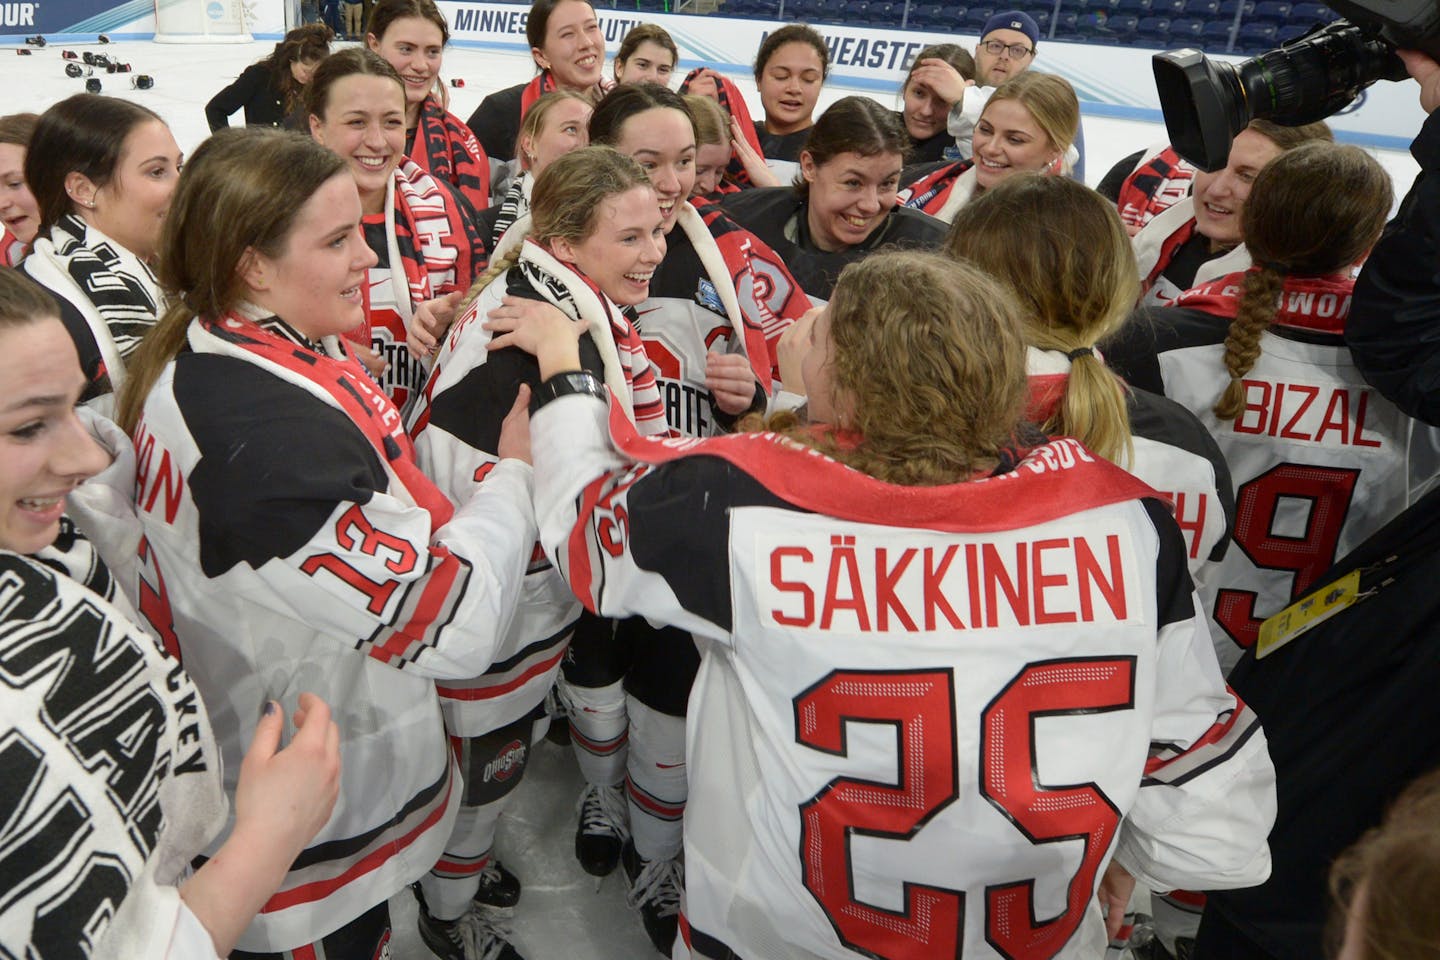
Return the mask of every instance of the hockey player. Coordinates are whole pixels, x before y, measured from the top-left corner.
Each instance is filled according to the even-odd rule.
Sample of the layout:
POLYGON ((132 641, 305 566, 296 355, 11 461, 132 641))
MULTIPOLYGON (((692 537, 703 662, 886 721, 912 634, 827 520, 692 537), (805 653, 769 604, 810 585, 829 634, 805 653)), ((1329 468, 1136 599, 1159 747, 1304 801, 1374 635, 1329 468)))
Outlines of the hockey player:
POLYGON ((445 46, 449 40, 448 24, 432 0, 379 0, 370 11, 366 40, 368 48, 385 58, 402 78, 405 91, 405 155, 423 171, 453 186, 477 212, 487 208, 490 201, 490 164, 484 150, 468 126, 447 111, 437 91, 445 46))
MULTIPOLYGON (((766 408, 772 366, 765 334, 775 336, 811 305, 775 254, 712 205, 692 206, 687 199, 694 185, 698 135, 684 98, 656 84, 618 86, 598 103, 590 125, 591 142, 611 145, 640 163, 657 192, 668 249, 650 281, 648 295, 636 308, 636 324, 658 376, 669 429, 679 436, 704 437, 727 431, 745 411, 766 408)), ((590 630, 577 637, 564 669, 563 693, 571 718, 572 742, 587 782, 576 840, 576 854, 587 871, 606 874, 622 859, 631 880, 631 896, 657 949, 666 954, 675 938, 680 883, 681 819, 685 805, 684 706, 699 661, 692 642, 681 630, 658 630, 638 618, 618 622, 613 636, 590 630), (628 808, 628 816, 616 822, 608 815, 628 808)))
POLYGON ((1194 415, 1176 402, 1149 391, 1128 388, 1105 365, 1095 345, 1115 331, 1128 317, 1139 286, 1129 240, 1113 209, 1099 194, 1068 178, 1029 176, 1011 177, 959 212, 947 242, 948 253, 979 267, 1006 285, 1023 314, 1031 392, 1027 416, 1050 436, 1075 436, 1090 450, 1118 464, 1173 500, 1193 578, 1225 553, 1234 507, 1229 471, 1215 441, 1194 415))
POLYGON ((618 48, 612 64, 614 79, 617 84, 632 83, 654 83, 668 87, 679 56, 675 41, 664 28, 656 24, 642 23, 627 31, 618 48))
MULTIPOLYGON (((767 164, 757 131, 742 93, 734 82, 711 68, 701 67, 691 71, 682 82, 678 91, 688 99, 693 97, 709 99, 718 107, 723 120, 711 134, 706 134, 707 123, 692 105, 692 113, 696 115, 701 151, 708 145, 726 145, 727 161, 720 165, 720 181, 716 188, 703 190, 705 194, 734 192, 752 187, 780 186, 780 178, 767 164)), ((697 169, 697 181, 703 179, 697 169)))
MULTIPOLYGON (((504 234, 515 222, 528 214, 535 180, 551 162, 568 152, 589 145, 588 122, 594 107, 586 97, 573 91, 561 89, 540 96, 525 115, 518 140, 520 173, 510 184, 505 194, 490 208, 480 214, 479 226, 489 249, 497 249, 504 234)), ((422 352, 430 352, 435 342, 422 344, 422 352)))
POLYGON ((1388 174, 1362 150, 1322 142, 1303 145, 1276 158, 1260 173, 1245 209, 1243 229, 1257 266, 1184 292, 1173 308, 1149 311, 1132 321, 1110 351, 1118 370, 1134 385, 1165 393, 1195 413, 1220 442, 1236 485, 1236 545, 1206 580, 1216 590, 1210 613, 1217 626, 1217 654, 1227 671, 1255 640, 1261 623, 1303 595, 1317 575, 1415 499, 1440 466, 1440 432, 1415 423, 1364 384, 1341 341, 1354 285, 1351 272, 1379 237, 1392 197, 1388 174))
POLYGON ((305 693, 294 739, 278 753, 284 717, 270 702, 241 765, 233 834, 219 854, 182 882, 192 858, 226 822, 218 753, 197 688, 179 664, 136 624, 134 611, 88 543, 63 516, 71 490, 109 467, 110 458, 89 433, 74 407, 87 384, 54 301, 11 270, 0 270, 0 555, 0 660, 8 682, 0 686, 0 797, 9 819, 4 902, 0 907, 0 953, 10 956, 209 958, 227 955, 236 937, 273 892, 288 866, 329 815, 339 784, 338 733, 323 702, 305 693))
POLYGON ((720 203, 725 212, 775 250, 811 298, 827 299, 842 268, 876 250, 891 247, 938 247, 944 236, 943 224, 920 212, 896 207, 896 188, 909 138, 895 115, 867 97, 844 97, 830 106, 812 128, 800 157, 802 179, 793 187, 760 188, 726 196, 720 203))
POLYGON ((514 160, 521 122, 531 106, 543 94, 556 89, 569 89, 595 100, 614 84, 604 76, 605 43, 594 8, 588 0, 533 0, 526 21, 526 37, 539 74, 530 81, 487 95, 466 122, 480 141, 494 167, 514 160))
POLYGON ((830 56, 824 38, 812 27, 803 23, 789 23, 767 34, 759 46, 753 66, 753 75, 765 116, 754 124, 760 153, 770 160, 797 164, 814 122, 814 113, 823 83, 828 75, 830 56))
POLYGON ((315 140, 345 158, 359 187, 365 218, 363 223, 366 242, 378 257, 362 288, 364 322, 345 334, 363 348, 359 352, 399 410, 406 412, 425 380, 425 366, 406 349, 407 333, 418 324, 428 326, 432 312, 448 313, 487 261, 486 248, 475 224, 476 212, 449 184, 426 172, 404 156, 405 83, 388 62, 369 50, 351 48, 333 55, 319 65, 307 91, 311 133, 315 140))
POLYGON ((1168 305, 1183 291, 1231 273, 1245 270, 1252 262, 1244 244, 1242 225, 1244 209, 1257 174, 1275 157, 1308 141, 1334 139, 1328 126, 1322 122, 1287 128, 1260 118, 1251 122, 1233 141, 1225 169, 1212 172, 1199 172, 1194 176, 1191 204, 1177 203, 1151 218, 1132 238, 1142 283, 1141 305, 1168 305))
MULTIPOLYGON (((120 407, 121 424, 138 442, 136 501, 143 533, 139 548, 141 612, 165 642, 177 646, 210 710, 231 792, 241 744, 251 737, 263 703, 273 700, 292 710, 299 690, 315 691, 335 708, 346 772, 333 815, 285 873, 278 891, 239 939, 235 958, 275 957, 286 951, 350 957, 381 956, 390 933, 387 900, 436 864, 453 822, 462 787, 444 736, 433 678, 473 677, 490 667, 511 619, 535 536, 523 437, 505 432, 485 487, 455 506, 418 470, 399 413, 357 362, 341 335, 361 321, 365 275, 376 259, 362 237, 362 208, 347 161, 298 135, 253 129, 219 132, 200 146, 181 179, 160 260, 162 281, 180 297, 139 352, 120 407)), ((482 935, 476 918, 440 931, 445 940, 482 935)))
POLYGON ((39 118, 34 113, 19 113, 0 117, 0 266, 18 266, 28 253, 38 232, 40 221, 39 207, 24 175, 25 156, 39 118))
MULTIPOLYGON (((516 225, 521 236, 478 280, 471 299, 442 341, 425 394, 411 424, 421 467, 457 503, 484 489, 496 462, 503 419, 519 383, 539 384, 533 358, 518 350, 490 351, 486 315, 546 303, 590 325, 585 345, 586 365, 614 386, 643 431, 666 432, 664 404, 640 337, 623 311, 646 299, 650 277, 664 253, 664 237, 654 189, 634 162, 609 149, 583 148, 556 159, 536 181, 531 215, 516 225)), ((422 931, 471 912, 472 897, 492 907, 519 898, 519 880, 496 865, 491 852, 497 821, 508 797, 521 780, 540 706, 558 672, 580 609, 537 546, 531 559, 516 617, 489 672, 467 681, 439 685, 447 731, 460 749, 467 784, 460 817, 439 863, 423 882, 422 931), (519 744, 502 777, 487 776, 486 765, 504 761, 509 744, 519 744)), ((514 960, 516 951, 495 941, 501 957, 514 960)))
POLYGON ((686 896, 676 957, 872 957, 907 960, 989 954, 1063 958, 1099 956, 1106 932, 1096 889, 1113 915, 1132 875, 1161 890, 1174 884, 1253 885, 1269 871, 1265 837, 1275 812, 1274 777, 1257 720, 1222 682, 1185 567, 1181 536, 1147 486, 1068 439, 1012 451, 1027 384, 1018 318, 1003 290, 974 268, 917 252, 882 252, 848 268, 819 319, 803 367, 814 426, 683 442, 642 440, 613 415, 609 437, 604 387, 579 369, 573 329, 546 320, 496 339, 537 351, 543 377, 531 426, 545 549, 589 608, 604 614, 641 614, 699 635, 705 659, 690 700, 687 752, 692 791, 686 819, 686 896))
POLYGON ((55 104, 41 116, 25 157, 25 179, 39 204, 40 222, 33 251, 21 268, 54 295, 61 308, 61 318, 75 342, 89 385, 82 399, 104 415, 113 411, 115 391, 124 383, 129 356, 155 322, 163 301, 151 268, 159 246, 162 225, 179 173, 182 154, 166 124, 151 110, 123 99, 79 94, 55 104))
POLYGON ((1069 83, 1056 75, 1027 72, 1001 85, 988 99, 975 128, 973 157, 940 167, 898 193, 899 204, 922 211, 946 223, 952 222, 958 210, 974 197, 1017 173, 1030 172, 1059 173, 1080 121, 1078 98, 1069 83))

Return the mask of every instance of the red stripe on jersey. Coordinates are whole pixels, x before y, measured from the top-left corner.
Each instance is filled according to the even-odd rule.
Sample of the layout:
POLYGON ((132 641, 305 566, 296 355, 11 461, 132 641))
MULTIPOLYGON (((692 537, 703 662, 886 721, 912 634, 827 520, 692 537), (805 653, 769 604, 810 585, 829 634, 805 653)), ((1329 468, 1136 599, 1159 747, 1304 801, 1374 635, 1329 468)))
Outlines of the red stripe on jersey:
POLYGON ((1223 720, 1218 720, 1198 739, 1187 750, 1173 756, 1162 758, 1153 757, 1147 760, 1144 770, 1144 775, 1149 776, 1182 759, 1194 757, 1198 752, 1211 748, 1228 737, 1242 717, 1254 718, 1239 696, 1227 685, 1226 689, 1235 700, 1235 706, 1228 717, 1223 720))
POLYGON ((445 794, 421 823, 402 837, 377 849, 335 877, 305 884, 276 893, 261 909, 260 913, 268 913, 322 900, 355 879, 375 870, 411 845, 440 821, 449 805, 449 798, 454 785, 453 764, 447 781, 445 794))
MULTIPOLYGON (((602 476, 589 483, 582 493, 582 499, 576 522, 571 532, 568 552, 569 562, 568 580, 574 593, 590 613, 598 613, 598 598, 593 596, 593 571, 591 567, 587 531, 588 519, 593 513, 600 499, 602 490, 609 478, 602 476)), ((611 409, 618 411, 620 406, 616 403, 611 409)))
POLYGON ((317 953, 314 944, 308 944, 297 948, 289 952, 289 956, 294 960, 317 960, 317 953))
POLYGON ((680 935, 687 949, 693 949, 691 941, 691 927, 685 914, 683 911, 678 914, 678 923, 680 935))
POLYGON ((512 692, 531 680, 555 667, 564 656, 566 650, 562 648, 558 653, 527 668, 524 672, 508 681, 491 686, 467 688, 461 688, 437 686, 437 691, 440 696, 450 699, 464 701, 473 701, 493 698, 512 692))
POLYGON ((380 656, 375 653, 377 647, 372 647, 371 654, 387 663, 392 656, 404 656, 413 642, 425 642, 424 634, 430 630, 435 620, 446 609, 446 601, 454 589, 461 566, 460 561, 441 544, 430 548, 431 555, 442 559, 429 572, 414 614, 407 622, 394 630, 378 647, 386 656, 380 656))

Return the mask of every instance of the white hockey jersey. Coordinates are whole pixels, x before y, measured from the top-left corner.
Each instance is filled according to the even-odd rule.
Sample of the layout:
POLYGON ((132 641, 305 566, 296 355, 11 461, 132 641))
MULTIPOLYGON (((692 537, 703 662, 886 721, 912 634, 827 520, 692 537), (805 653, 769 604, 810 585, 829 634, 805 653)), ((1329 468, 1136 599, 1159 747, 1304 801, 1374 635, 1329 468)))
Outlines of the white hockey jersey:
POLYGON ((1332 291, 1286 290, 1283 316, 1260 339, 1260 357, 1244 378, 1246 407, 1234 421, 1220 421, 1212 410, 1230 379, 1223 362, 1225 336, 1240 282, 1238 273, 1185 293, 1174 308, 1150 312, 1151 328, 1141 340, 1153 352, 1146 358, 1129 357, 1123 362, 1132 383, 1163 392, 1193 412, 1215 437, 1228 463, 1235 487, 1236 517, 1232 543, 1223 560, 1202 575, 1206 605, 1217 626, 1217 654, 1226 672, 1256 640, 1261 623, 1301 597, 1333 563, 1416 500, 1440 472, 1440 431, 1409 418, 1367 385, 1355 367, 1341 339, 1351 283, 1335 280, 1332 291))
POLYGON ((315 347, 287 338, 281 322, 230 315, 218 321, 195 320, 188 333, 189 348, 161 373, 137 430, 137 507, 141 521, 139 607, 165 642, 177 645, 206 702, 225 757, 226 788, 233 791, 243 744, 250 742, 263 702, 274 698, 292 713, 301 692, 312 691, 330 704, 341 733, 342 783, 335 811, 240 940, 240 949, 271 953, 311 943, 425 874, 442 852, 459 798, 432 677, 471 677, 489 668, 507 628, 536 532, 529 506, 530 468, 516 460, 498 464, 481 490, 456 509, 418 472, 397 411, 334 337, 315 347))
POLYGON ((936 488, 895 488, 785 440, 753 433, 706 440, 640 440, 613 416, 607 438, 605 404, 574 395, 550 403, 532 421, 542 542, 580 597, 601 615, 637 614, 694 632, 705 650, 687 725, 686 891, 676 956, 778 960, 933 960, 938 957, 1096 958, 1106 942, 1094 890, 1111 855, 1152 888, 1245 886, 1268 874, 1266 838, 1275 810, 1273 772, 1258 721, 1222 682, 1168 511, 1142 483, 1064 439, 1037 449, 1012 470, 983 481, 936 488))
MULTIPOLYGON (((111 583, 92 553, 68 548, 59 563, 47 549, 44 563, 0 550, 0 757, 0 955, 7 957, 214 958, 213 942, 182 902, 177 887, 195 855, 224 824, 226 804, 220 785, 219 757, 199 693, 183 669, 119 608, 54 569, 74 569, 102 590, 111 583)), ((66 526, 60 540, 72 541, 74 532, 66 526)))

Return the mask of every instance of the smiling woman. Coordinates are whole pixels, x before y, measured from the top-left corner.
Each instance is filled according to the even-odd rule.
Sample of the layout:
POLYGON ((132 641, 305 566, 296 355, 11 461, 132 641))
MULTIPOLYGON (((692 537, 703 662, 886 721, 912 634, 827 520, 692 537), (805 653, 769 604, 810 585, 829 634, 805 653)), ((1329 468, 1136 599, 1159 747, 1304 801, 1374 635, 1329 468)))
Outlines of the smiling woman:
POLYGON ((390 934, 386 900, 428 871, 442 853, 462 790, 441 726, 434 679, 472 677, 489 668, 514 605, 536 534, 528 493, 529 468, 511 457, 527 453, 506 434, 499 441, 500 460, 482 488, 453 505, 418 469, 399 413, 371 380, 340 333, 362 321, 367 269, 376 261, 362 234, 360 199, 345 159, 296 134, 224 130, 201 145, 182 179, 161 259, 161 277, 178 298, 143 346, 123 399, 120 424, 155 453, 141 460, 140 489, 163 481, 175 494, 139 516, 147 548, 146 582, 159 598, 147 613, 165 622, 214 717, 229 792, 235 790, 241 750, 269 699, 293 709, 301 690, 315 691, 335 707, 347 773, 334 812, 309 848, 285 861, 278 898, 239 936, 237 958, 279 954, 330 938, 314 951, 336 956, 379 956, 390 934))
POLYGON ((28 253, 38 231, 40 218, 38 204, 24 177, 24 160, 39 117, 31 112, 0 117, 0 266, 17 266, 28 253))
POLYGON ((25 260, 23 270, 55 295, 61 306, 61 318, 74 340, 89 385, 81 399, 94 403, 102 414, 112 409, 112 394, 124 381, 129 356, 155 321, 163 301, 150 266, 157 254, 162 227, 179 174, 181 153, 167 125, 149 109, 118 98, 81 94, 55 104, 41 116, 25 158, 25 176, 38 204, 41 217, 32 255, 25 260))
POLYGON ((531 81, 501 90, 486 97, 466 122, 493 161, 507 162, 514 159, 521 120, 541 94, 558 89, 569 89, 595 100, 614 84, 603 76, 605 44, 596 13, 589 0, 534 0, 526 21, 526 36, 539 74, 531 81))
POLYGON ((418 320, 428 324, 433 315, 448 321, 454 302, 444 297, 464 291, 488 258, 472 206, 453 188, 404 156, 405 85, 392 66, 377 54, 365 49, 349 49, 330 56, 317 69, 309 90, 310 131, 315 140, 344 158, 360 194, 365 239, 375 257, 360 290, 363 313, 345 334, 359 346, 358 351, 393 401, 403 410, 424 382, 426 368, 404 348, 408 333, 418 320))
POLYGON ((904 155, 911 143, 898 117, 867 97, 847 97, 837 101, 818 119, 800 156, 802 177, 794 186, 749 190, 723 198, 722 207, 778 253, 810 296, 828 300, 841 269, 874 250, 889 247, 937 248, 944 239, 944 225, 921 212, 896 206, 897 185, 904 155))
POLYGON ((478 211, 488 207, 490 170, 486 152, 469 128, 446 110, 437 91, 445 46, 449 39, 448 24, 432 0, 378 0, 370 14, 365 44, 393 66, 404 83, 406 99, 406 155, 421 168, 457 188, 478 211))

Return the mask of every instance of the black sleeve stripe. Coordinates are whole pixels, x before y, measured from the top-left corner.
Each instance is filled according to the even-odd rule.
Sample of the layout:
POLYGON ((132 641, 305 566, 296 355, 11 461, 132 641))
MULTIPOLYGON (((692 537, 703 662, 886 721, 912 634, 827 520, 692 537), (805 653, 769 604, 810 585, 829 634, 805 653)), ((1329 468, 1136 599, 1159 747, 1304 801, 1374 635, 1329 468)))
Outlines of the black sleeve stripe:
POLYGON ((1156 561, 1158 629, 1192 619, 1197 615, 1193 598, 1194 586, 1187 569, 1187 553, 1182 535, 1171 514, 1168 505, 1161 501, 1147 498, 1142 502, 1157 533, 1159 544, 1156 561))

